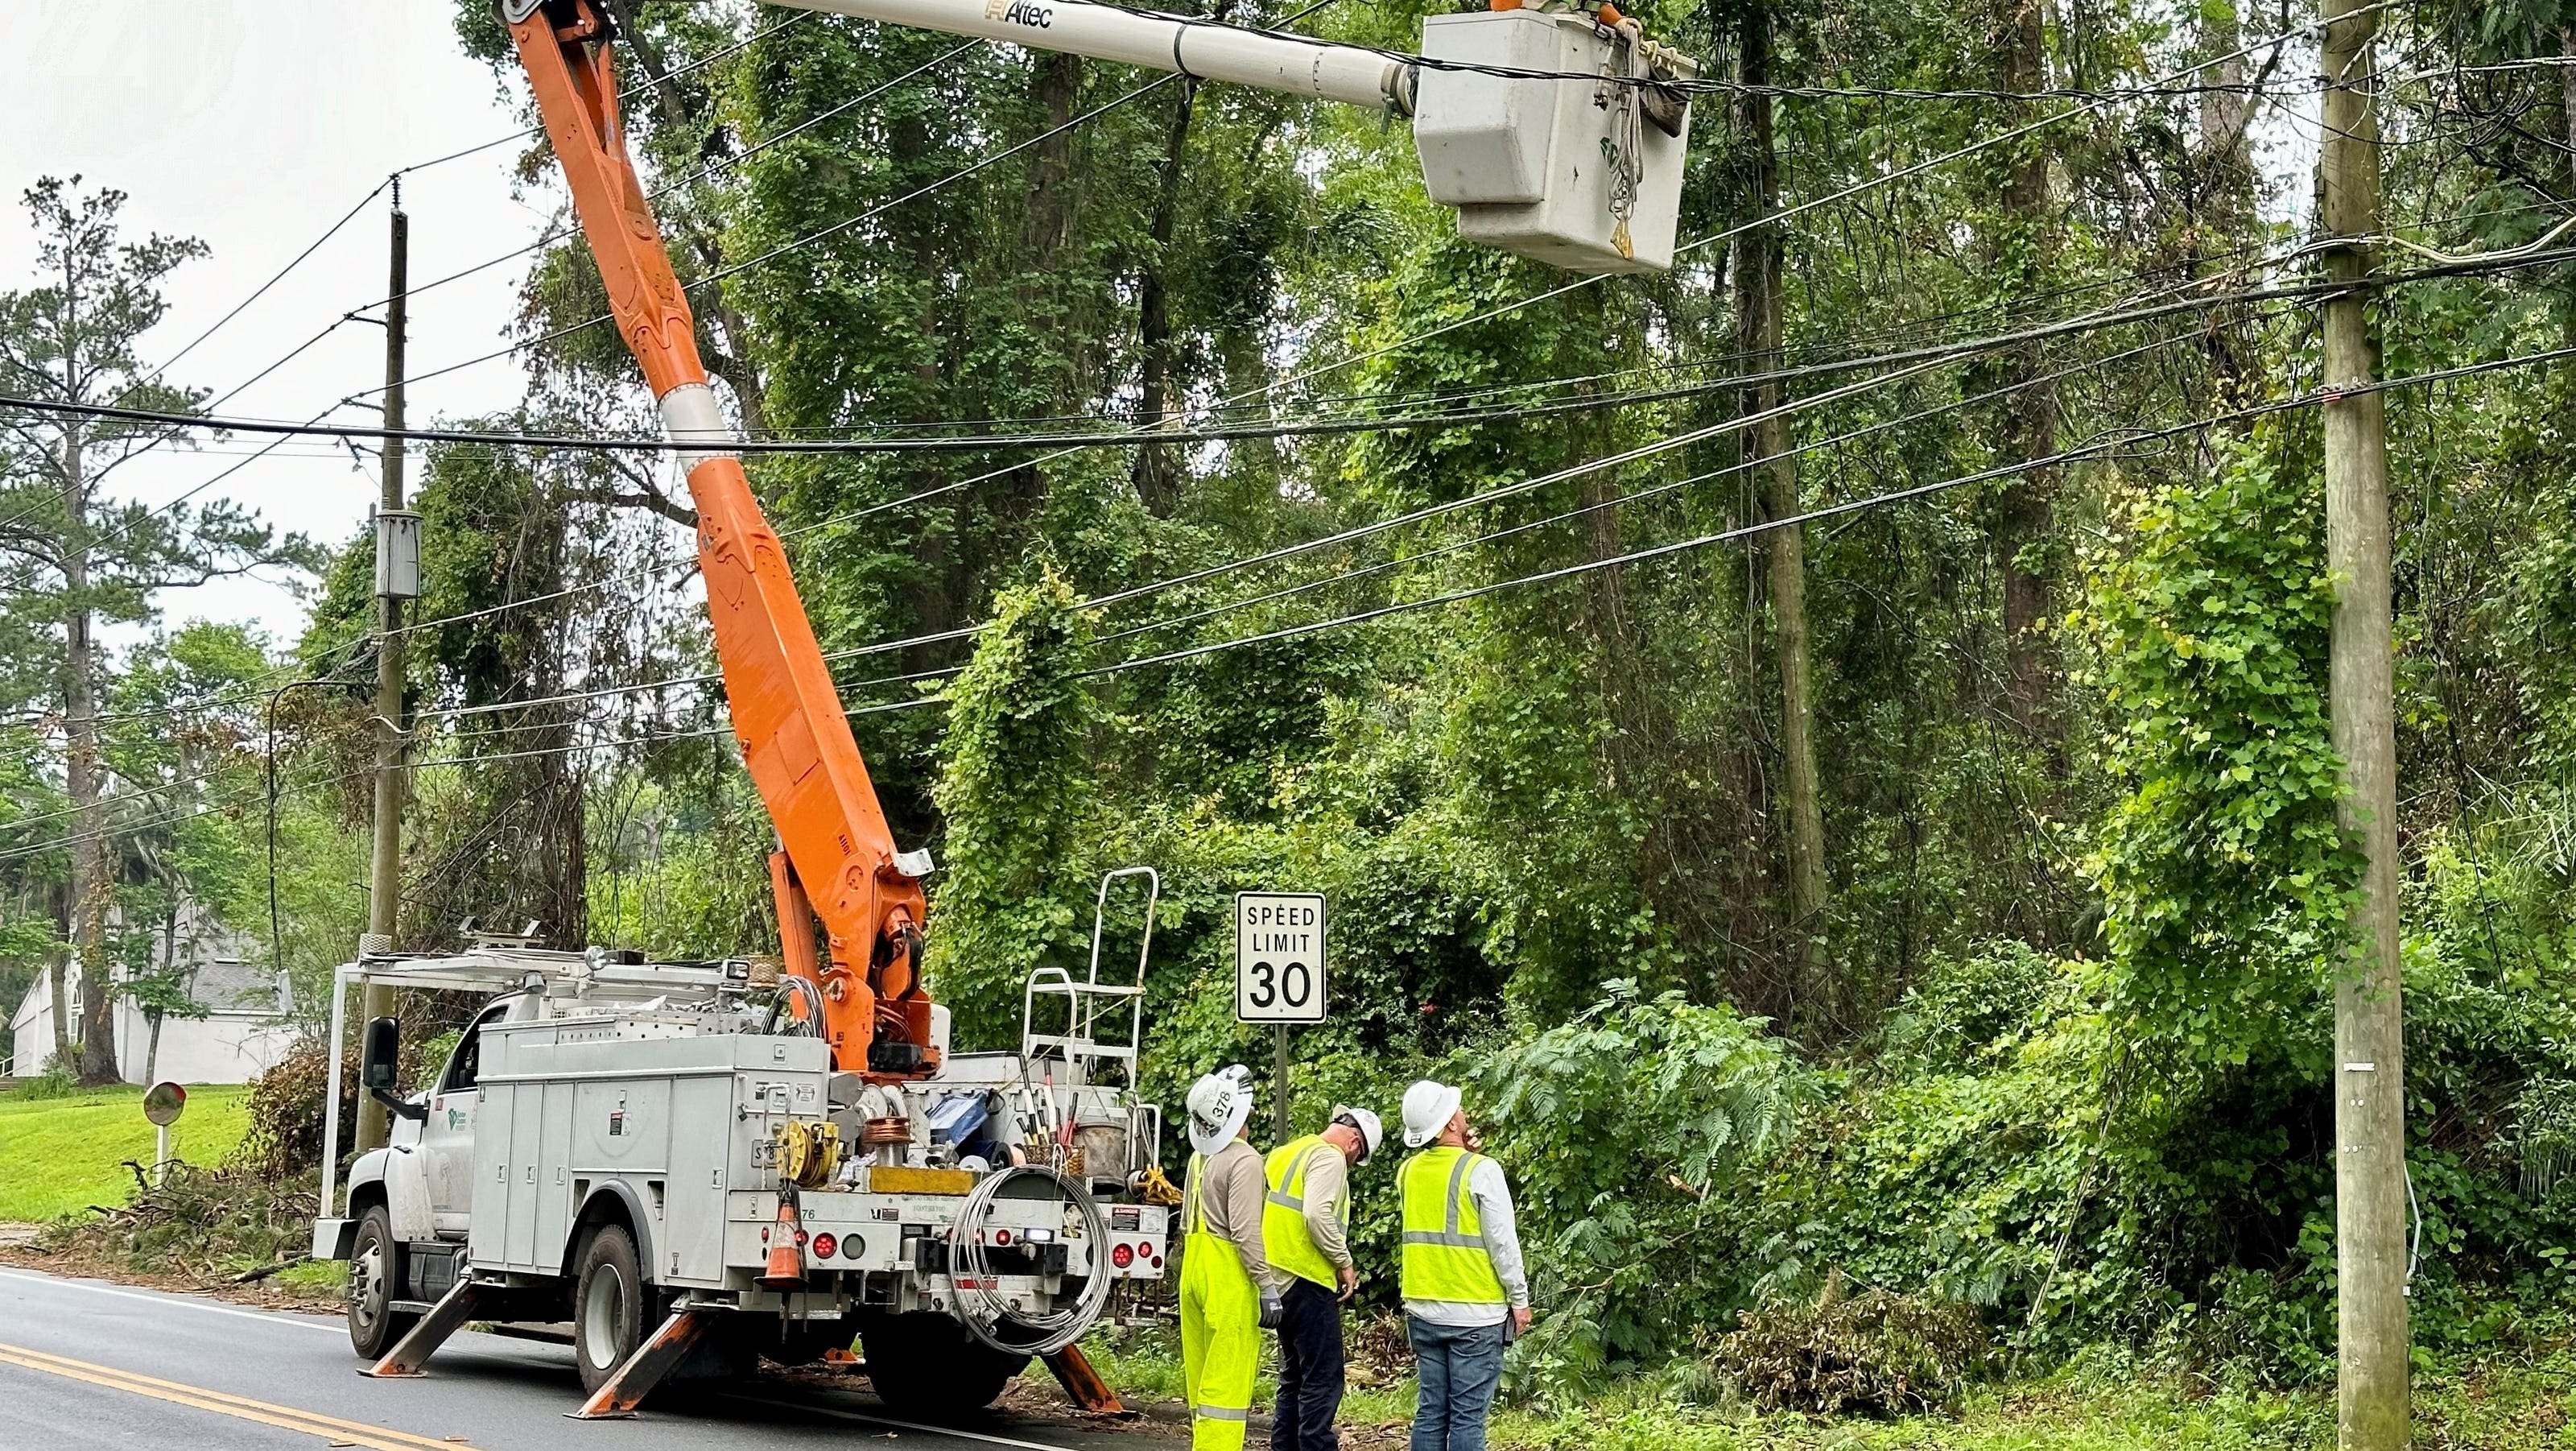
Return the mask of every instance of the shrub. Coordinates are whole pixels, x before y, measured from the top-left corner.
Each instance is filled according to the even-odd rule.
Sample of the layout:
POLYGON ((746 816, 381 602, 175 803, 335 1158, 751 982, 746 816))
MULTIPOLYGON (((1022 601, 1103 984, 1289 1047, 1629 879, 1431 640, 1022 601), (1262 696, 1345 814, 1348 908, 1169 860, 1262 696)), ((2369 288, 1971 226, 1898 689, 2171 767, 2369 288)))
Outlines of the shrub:
POLYGON ((12 1092, 22 1100, 50 1100, 70 1097, 77 1090, 76 1080, 68 1066, 58 1062, 49 1064, 44 1071, 34 1076, 18 1080, 12 1092))
POLYGON ((1720 1338, 1713 1351, 1716 1368, 1741 1394, 1767 1408, 1830 1416, 1856 1414, 1890 1416, 1920 1412, 1951 1403, 1973 1377, 1990 1368, 1995 1354, 1973 1308, 1962 1304, 1898 1295, 1878 1288, 1848 1297, 1837 1277, 1815 1301, 1775 1304, 1742 1312, 1739 1329, 1720 1338))
MULTIPOLYGON (((252 1081, 245 1106, 250 1120, 246 1136, 227 1161, 227 1167, 270 1183, 283 1183, 317 1171, 321 1164, 329 1061, 325 1044, 317 1035, 300 1039, 281 1060, 252 1081)), ((357 1063, 353 1054, 342 1061, 340 1116, 344 1153, 352 1139, 357 1099, 357 1063)))
POLYGON ((1470 1113, 1492 1126, 1497 1155, 1511 1167, 1535 1295, 1549 1311, 1520 1352, 1518 1385, 1575 1388, 1657 1364, 1748 1297, 1752 1273, 1741 1174, 1785 1140, 1810 1084, 1789 1050, 1756 1020, 1722 1007, 1691 1004, 1675 992, 1649 999, 1625 981, 1609 984, 1609 997, 1571 1022, 1493 1054, 1475 1077, 1470 1113))

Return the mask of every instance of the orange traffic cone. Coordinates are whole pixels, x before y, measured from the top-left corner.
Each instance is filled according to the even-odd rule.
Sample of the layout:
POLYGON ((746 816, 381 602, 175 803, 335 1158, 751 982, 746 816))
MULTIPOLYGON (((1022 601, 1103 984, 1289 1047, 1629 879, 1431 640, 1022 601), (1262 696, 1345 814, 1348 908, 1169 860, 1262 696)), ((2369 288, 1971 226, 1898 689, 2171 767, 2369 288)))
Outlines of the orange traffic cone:
POLYGON ((801 1287, 805 1282, 803 1250, 807 1237, 802 1228, 793 1195, 782 1194, 779 1199, 776 1224, 770 1232, 766 1268, 758 1280, 765 1288, 782 1289, 801 1287))

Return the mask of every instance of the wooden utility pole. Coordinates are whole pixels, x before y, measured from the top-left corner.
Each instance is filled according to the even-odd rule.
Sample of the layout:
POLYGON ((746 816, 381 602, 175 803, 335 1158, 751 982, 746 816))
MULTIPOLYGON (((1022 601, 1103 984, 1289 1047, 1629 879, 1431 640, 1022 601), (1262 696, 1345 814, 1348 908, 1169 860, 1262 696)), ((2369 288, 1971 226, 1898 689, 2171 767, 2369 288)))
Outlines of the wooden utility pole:
MULTIPOLYGON (((1781 693, 1782 798, 1787 820, 1787 875, 1795 929, 1803 940, 1821 930, 1827 891, 1813 720, 1810 648, 1805 607, 1802 527, 1788 524, 1762 535, 1781 693)), ((1771 218, 1778 210, 1778 177, 1770 85, 1770 11, 1766 0, 1745 7, 1738 53, 1738 137, 1749 171, 1748 206, 1761 221, 1738 232, 1730 259, 1743 367, 1757 373, 1777 368, 1784 348, 1784 282, 1781 231, 1771 218)), ((1764 519, 1783 519, 1799 513, 1798 479, 1786 419, 1778 413, 1785 391, 1776 380, 1746 388, 1741 406, 1748 415, 1767 415, 1744 434, 1764 519)), ((1812 967, 1801 966, 1796 989, 1802 994, 1815 990, 1812 967)), ((1817 954, 1802 942, 1798 961, 1810 965, 1817 954)))
MULTIPOLYGON (((403 735, 404 637, 401 633, 403 595, 394 591, 386 567, 385 525, 378 524, 378 640, 373 827, 367 932, 380 950, 390 950, 396 930, 401 884, 401 814, 404 800, 403 735)), ((405 345, 407 318, 407 216, 400 206, 399 180, 395 178, 390 226, 390 274, 384 323, 386 334, 386 381, 382 412, 388 435, 381 440, 381 514, 403 516, 405 443, 391 434, 405 428, 405 345)), ((359 1097, 356 1145, 362 1150, 385 1144, 389 1128, 388 1110, 370 1097, 359 1097)), ((392 986, 371 981, 364 989, 361 1024, 396 1011, 392 986)))
POLYGON ((2327 276, 2344 285, 2324 306, 2324 456, 2328 566, 2335 586, 2330 652, 2331 737, 2348 773, 2339 822, 2365 856, 2364 877, 2335 984, 2335 1096, 2339 1373, 2338 1444, 2346 1451, 2402 1451, 2410 1442, 2406 1179, 2397 867, 2391 528, 2383 396, 2376 390, 2377 350, 2370 314, 2380 218, 2380 158, 2375 108, 2374 9, 2363 0, 2324 0, 2323 83, 2319 208, 2327 276))

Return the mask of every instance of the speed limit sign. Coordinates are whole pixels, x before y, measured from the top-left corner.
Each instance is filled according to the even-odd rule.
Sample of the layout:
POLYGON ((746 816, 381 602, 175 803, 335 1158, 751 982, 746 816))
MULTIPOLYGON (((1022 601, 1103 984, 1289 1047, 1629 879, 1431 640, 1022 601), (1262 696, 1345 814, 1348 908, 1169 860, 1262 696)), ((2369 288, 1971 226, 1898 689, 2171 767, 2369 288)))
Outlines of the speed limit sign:
POLYGON ((1326 906, 1322 895, 1244 892, 1235 896, 1237 956, 1236 1013, 1239 1022, 1319 1023, 1325 1020, 1326 906))

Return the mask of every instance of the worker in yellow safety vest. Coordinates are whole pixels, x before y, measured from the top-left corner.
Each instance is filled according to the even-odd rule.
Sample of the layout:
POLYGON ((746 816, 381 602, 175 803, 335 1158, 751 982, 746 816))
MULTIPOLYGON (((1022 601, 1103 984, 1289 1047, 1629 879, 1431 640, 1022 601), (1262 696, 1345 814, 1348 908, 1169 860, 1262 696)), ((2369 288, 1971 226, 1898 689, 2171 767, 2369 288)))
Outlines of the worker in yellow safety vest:
POLYGON ((1283 1307, 1279 1323, 1281 1363, 1271 1451, 1339 1451, 1335 1420, 1345 1387, 1345 1352, 1339 1304, 1352 1296, 1358 1280, 1347 1237, 1350 1214, 1349 1169, 1366 1162, 1382 1141, 1382 1124, 1369 1109, 1339 1106, 1325 1129, 1274 1149, 1267 1159, 1264 1237, 1283 1307))
POLYGON ((1480 1153, 1458 1089, 1425 1079, 1410 1086, 1401 1102, 1405 1143, 1420 1150, 1399 1169, 1401 1212, 1401 1287, 1409 1340, 1418 1358, 1417 1405, 1410 1441, 1411 1451, 1484 1451, 1486 1417, 1499 1382, 1506 1345, 1531 1324, 1528 1291, 1508 1184, 1499 1164, 1480 1153))
POLYGON ((1264 1162, 1245 1132, 1252 1106, 1249 1070, 1238 1064, 1200 1078, 1187 1095, 1188 1135, 1193 1151, 1185 1177, 1180 1302, 1185 1391, 1192 1416, 1192 1451, 1242 1451, 1247 1431, 1262 1331, 1277 1324, 1281 1305, 1273 1290, 1263 1240, 1264 1162))

